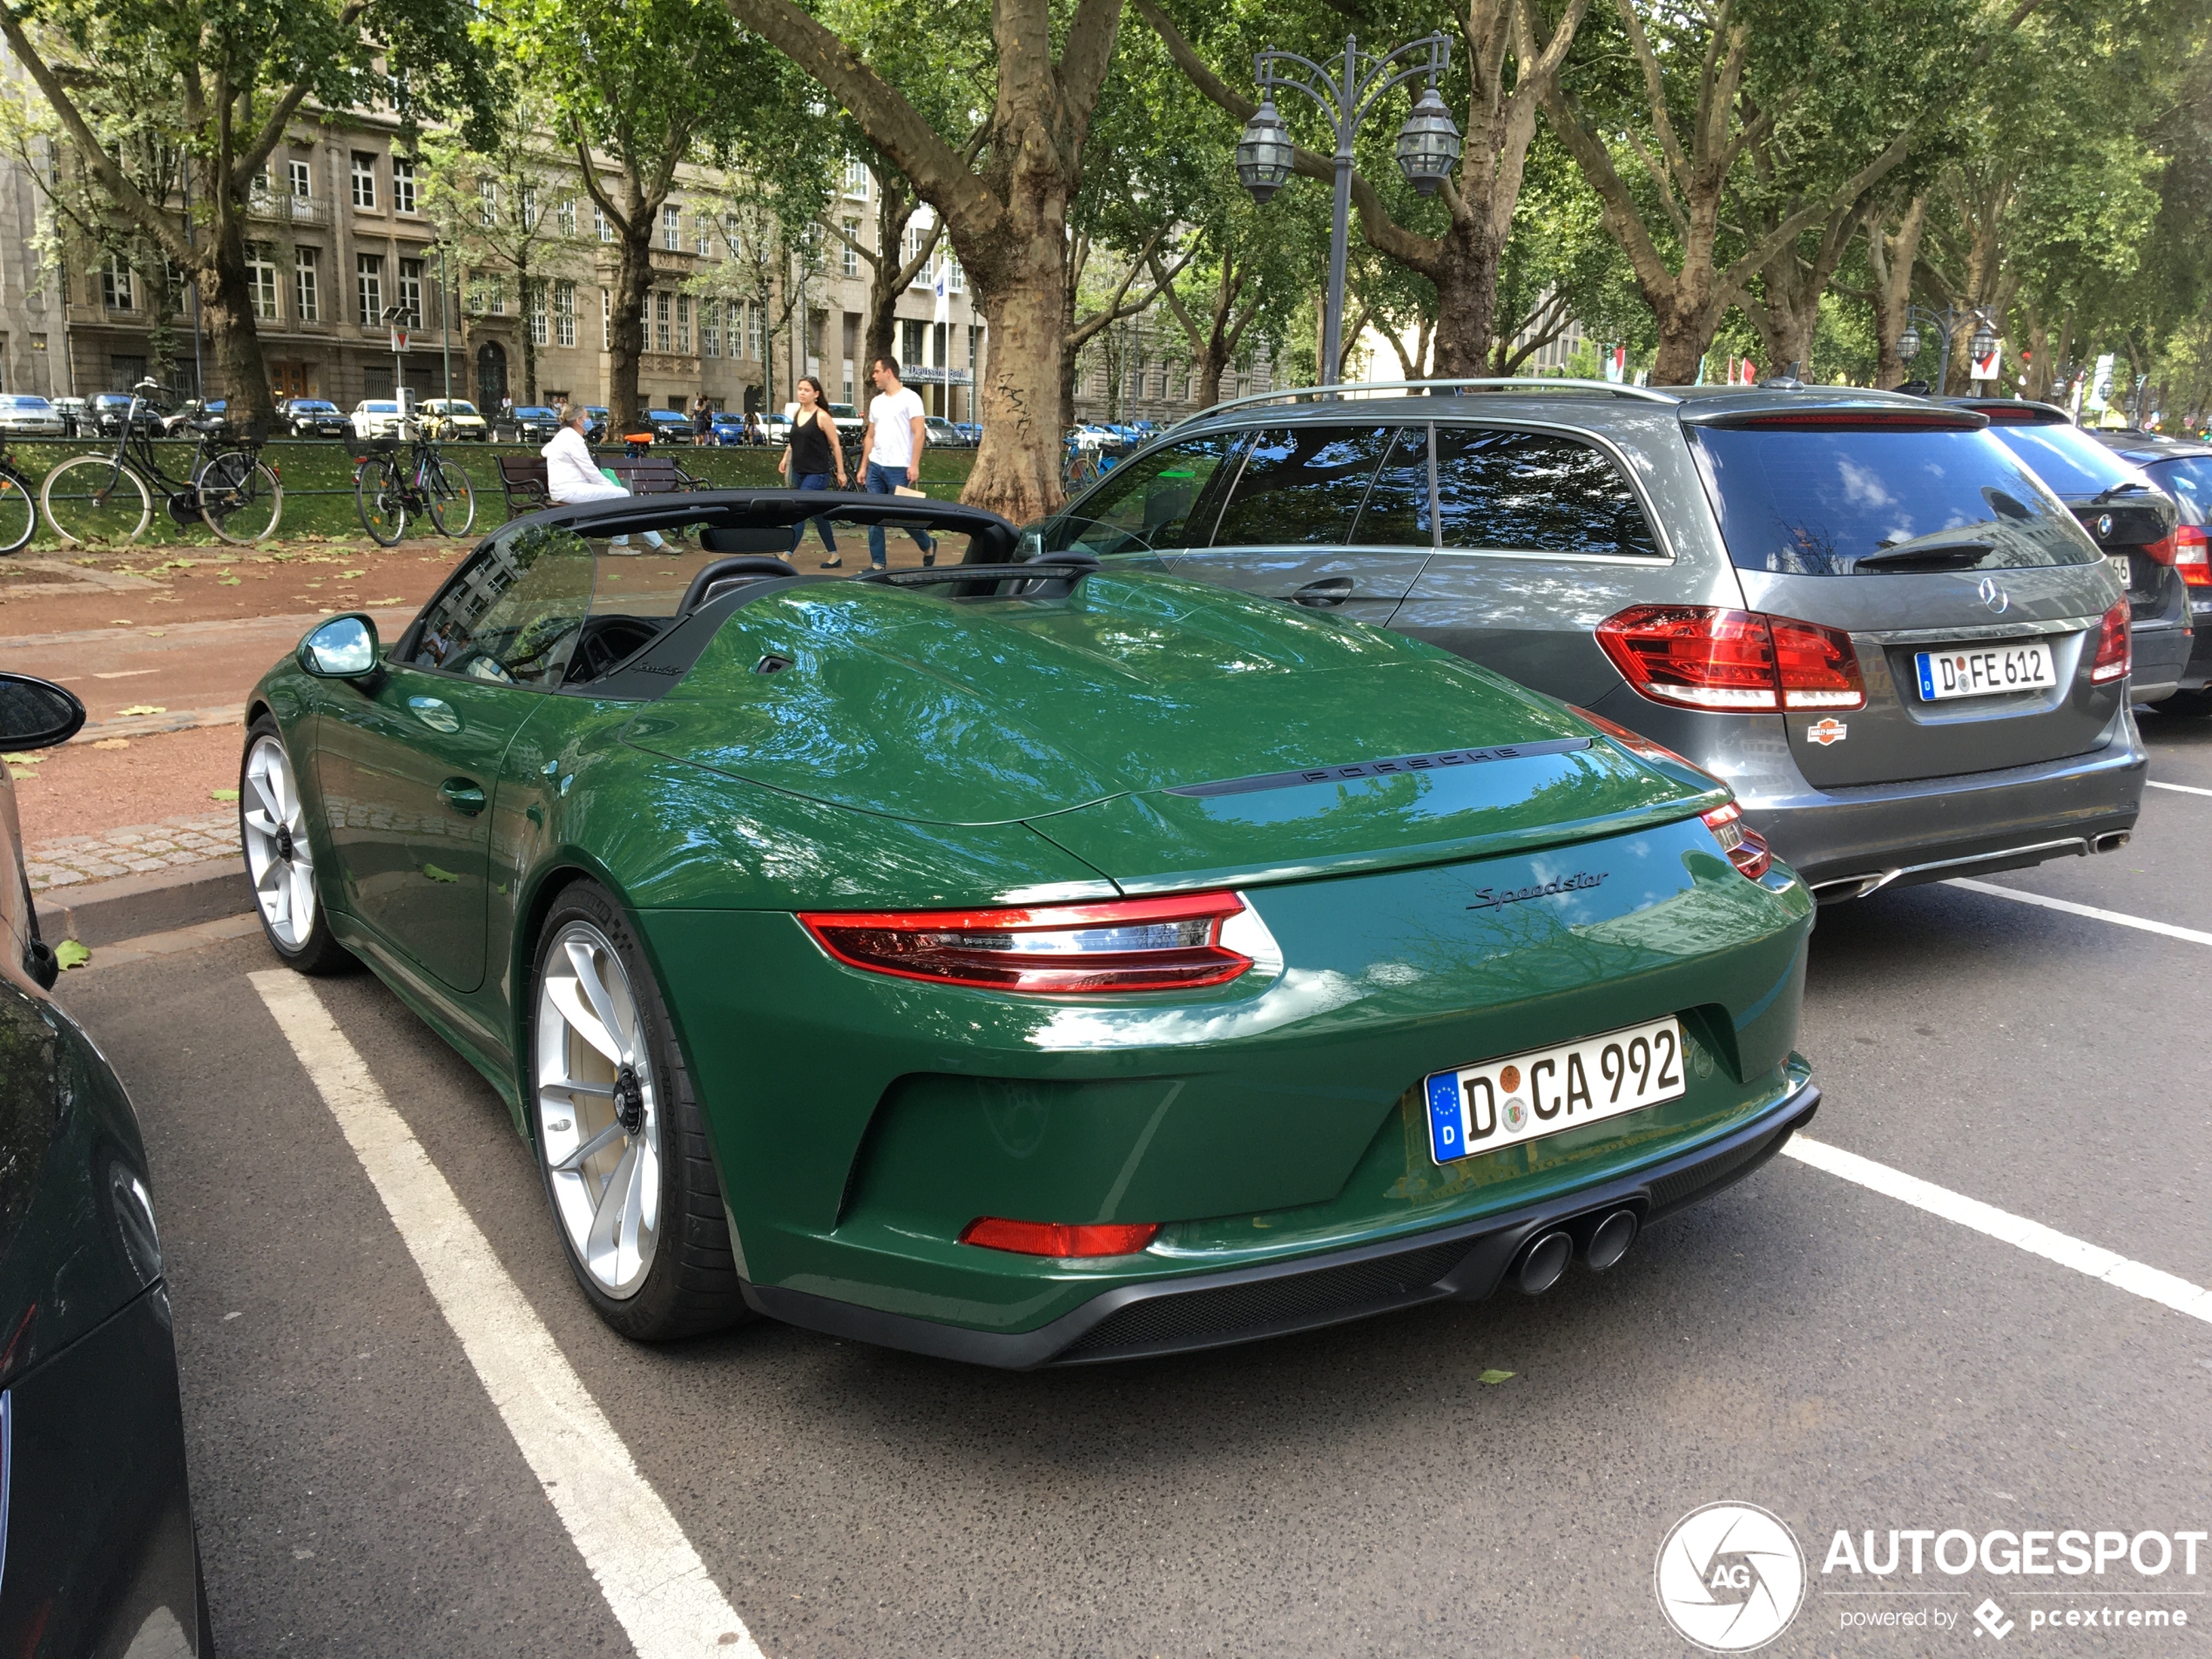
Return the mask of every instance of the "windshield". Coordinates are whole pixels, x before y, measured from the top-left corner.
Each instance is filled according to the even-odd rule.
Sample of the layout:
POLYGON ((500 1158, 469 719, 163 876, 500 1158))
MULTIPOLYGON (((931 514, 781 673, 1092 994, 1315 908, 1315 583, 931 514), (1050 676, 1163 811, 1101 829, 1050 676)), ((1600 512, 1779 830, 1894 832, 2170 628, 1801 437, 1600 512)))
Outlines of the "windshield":
POLYGON ((556 411, 549 408, 535 406, 528 406, 512 411, 517 417, 534 418, 556 418, 556 411))
POLYGON ((2184 521, 2196 526, 2212 523, 2212 456, 2195 456, 2158 462, 2147 469, 2154 482, 2175 497, 2181 504, 2184 521))
POLYGON ((1694 428, 1694 448, 1733 562, 1741 568, 1796 575, 1849 576, 1868 560, 1868 572, 2040 567, 2092 563, 2100 555, 2074 521, 2022 461, 1984 429, 1732 428, 1694 428))
POLYGON ((2028 424, 1993 424, 1989 432, 2009 450, 2021 459, 2056 493, 2066 498, 2092 497, 2120 485, 2148 483, 2142 473, 2080 428, 2066 422, 2028 424))
POLYGON ((291 406, 295 411, 313 413, 335 412, 335 406, 325 401, 298 401, 291 406))
POLYGON ((1220 433, 1160 447, 1123 462, 1042 529, 1041 552, 1076 550, 1104 553, 1204 546, 1209 542, 1220 504, 1220 487, 1228 478, 1224 468, 1241 434, 1220 433))

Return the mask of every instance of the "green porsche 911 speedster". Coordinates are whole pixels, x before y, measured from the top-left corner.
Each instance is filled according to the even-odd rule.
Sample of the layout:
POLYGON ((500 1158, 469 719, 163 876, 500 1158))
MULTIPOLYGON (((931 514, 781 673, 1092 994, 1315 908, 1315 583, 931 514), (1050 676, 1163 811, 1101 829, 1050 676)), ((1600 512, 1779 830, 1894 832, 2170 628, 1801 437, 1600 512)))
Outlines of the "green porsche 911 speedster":
POLYGON ((676 1338, 758 1314, 868 1341, 1009 1367, 1080 1363, 1216 1345, 1440 1299, 1548 1289, 1575 1257, 1604 1268, 1650 1223, 1747 1174, 1811 1116, 1818 1097, 1794 1051, 1812 902, 1739 822, 1727 788, 1659 747, 1409 638, 1085 554, 1032 557, 1003 519, 958 506, 888 496, 706 492, 559 509, 509 523, 473 551, 392 644, 361 615, 326 620, 252 694, 240 791, 243 843, 271 945, 303 972, 362 960, 495 1083, 531 1145, 577 1283, 610 1325, 637 1339, 676 1338), (833 579, 795 570, 799 532, 813 520, 934 545, 935 565, 833 579))

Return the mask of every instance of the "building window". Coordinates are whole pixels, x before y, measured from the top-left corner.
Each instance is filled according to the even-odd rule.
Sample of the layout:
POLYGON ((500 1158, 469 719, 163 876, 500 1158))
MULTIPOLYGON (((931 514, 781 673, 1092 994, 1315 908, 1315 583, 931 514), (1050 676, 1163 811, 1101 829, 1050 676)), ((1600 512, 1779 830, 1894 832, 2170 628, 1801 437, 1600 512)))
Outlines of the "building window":
POLYGON ((747 314, 749 354, 756 361, 765 361, 765 309, 759 304, 748 304, 746 307, 747 314))
POLYGON ((111 253, 100 272, 100 293, 102 304, 108 309, 130 310, 135 308, 132 272, 118 255, 111 253))
POLYGON ((681 251, 681 211, 675 204, 664 205, 662 211, 663 246, 668 251, 681 251))
POLYGON ((686 294, 678 294, 676 298, 676 351, 688 354, 691 348, 691 298, 686 294))
POLYGON ((249 195, 252 201, 257 204, 266 203, 273 193, 273 165, 266 163, 249 180, 249 195))
POLYGON ((575 235, 577 226, 577 199, 570 195, 563 197, 556 205, 556 224, 560 234, 565 237, 575 235))
POLYGON ((697 254, 702 257, 711 257, 713 252, 713 224, 711 216, 702 213, 696 216, 694 222, 694 245, 697 254))
POLYGON ((395 212, 411 215, 417 212, 417 192, 416 163, 411 158, 395 157, 393 160, 393 193, 395 212))
POLYGON ((521 227, 527 233, 535 232, 540 221, 541 212, 536 186, 525 185, 521 191, 520 211, 521 227))
POLYGON ((293 159, 287 163, 290 192, 295 199, 306 199, 311 197, 311 165, 307 160, 293 159))
POLYGON ((842 254, 843 273, 847 278, 860 275, 860 260, 855 246, 860 239, 860 221, 854 217, 843 219, 842 227, 846 239, 842 254))
POLYGON ((719 356, 719 302, 711 300, 702 300, 699 309, 700 352, 703 357, 719 356))
POLYGON ((671 349, 671 298, 666 292, 659 292, 651 296, 654 304, 655 330, 654 334, 655 349, 665 353, 671 349))
POLYGON ((374 209, 377 204, 375 159, 374 155, 354 152, 351 160, 351 179, 352 203, 356 208, 374 209))
POLYGON ((738 216, 732 212, 726 212, 722 216, 721 227, 724 240, 732 258, 743 258, 743 244, 738 216))
POLYGON ((865 200, 869 198, 870 173, 867 165, 863 161, 854 159, 846 161, 845 167, 844 194, 853 199, 865 200))
POLYGON ((550 344, 550 334, 549 298, 545 285, 541 280, 526 300, 531 342, 541 347, 550 344))
POLYGON ((248 287, 254 316, 264 320, 275 320, 279 316, 276 268, 269 247, 262 243, 247 243, 246 247, 248 287))
POLYGON ((610 222, 604 209, 595 204, 594 212, 595 233, 598 241, 604 244, 611 243, 614 239, 610 222))
POLYGON ((921 320, 907 319, 901 321, 901 350, 900 354, 902 364, 910 367, 924 366, 926 362, 926 330, 928 325, 921 320))
POLYGON ((576 282, 563 279, 553 283, 553 302, 556 322, 556 344, 565 347, 573 347, 577 342, 576 307, 576 282))
POLYGON ((964 271, 956 257, 948 251, 944 256, 948 272, 948 285, 949 293, 964 293, 964 271))
POLYGON ((317 321, 320 316, 319 291, 319 249, 301 246, 295 249, 295 318, 300 321, 317 321))
POLYGON ((496 226, 498 220, 500 191, 498 184, 495 179, 480 179, 479 191, 478 215, 480 226, 488 228, 496 226))
POLYGON ((481 314, 499 316, 505 315, 505 293, 503 280, 498 277, 486 276, 479 273, 473 282, 474 297, 472 309, 481 314))
POLYGON ((384 259, 379 254, 359 253, 356 258, 357 275, 357 313, 360 327, 374 327, 380 325, 383 307, 382 289, 384 259))
POLYGON ((419 327, 424 326, 426 316, 423 303, 423 289, 425 262, 420 259, 401 258, 398 263, 398 292, 395 301, 407 313, 402 327, 419 327))

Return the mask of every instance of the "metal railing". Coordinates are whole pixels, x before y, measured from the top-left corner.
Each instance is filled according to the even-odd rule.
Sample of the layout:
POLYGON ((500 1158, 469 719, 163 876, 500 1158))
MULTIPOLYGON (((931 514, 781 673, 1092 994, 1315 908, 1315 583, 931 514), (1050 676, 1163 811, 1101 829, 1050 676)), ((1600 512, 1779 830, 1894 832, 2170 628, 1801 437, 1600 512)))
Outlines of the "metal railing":
POLYGON ((1473 377, 1435 380, 1370 381, 1278 389, 1220 401, 1176 421, 1168 430, 1231 409, 1280 402, 1350 401, 1386 393, 1416 392, 1437 395, 1452 395, 1473 391, 1600 394, 1631 401, 1675 406, 1683 399, 1667 391, 1609 381, 1555 377, 1525 376, 1521 377, 1473 377))

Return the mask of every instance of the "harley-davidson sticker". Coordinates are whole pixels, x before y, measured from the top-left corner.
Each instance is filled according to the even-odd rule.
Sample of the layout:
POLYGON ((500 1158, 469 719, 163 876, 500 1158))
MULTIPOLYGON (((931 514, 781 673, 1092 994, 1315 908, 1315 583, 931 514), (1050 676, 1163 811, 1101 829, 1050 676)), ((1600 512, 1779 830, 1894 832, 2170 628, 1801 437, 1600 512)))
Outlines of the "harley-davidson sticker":
POLYGON ((1848 731, 1847 725, 1831 717, 1826 717, 1806 729, 1809 741, 1825 746, 1844 740, 1848 731))

